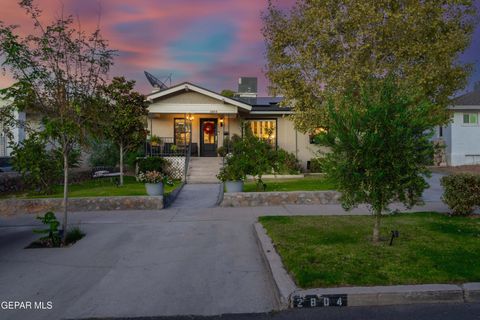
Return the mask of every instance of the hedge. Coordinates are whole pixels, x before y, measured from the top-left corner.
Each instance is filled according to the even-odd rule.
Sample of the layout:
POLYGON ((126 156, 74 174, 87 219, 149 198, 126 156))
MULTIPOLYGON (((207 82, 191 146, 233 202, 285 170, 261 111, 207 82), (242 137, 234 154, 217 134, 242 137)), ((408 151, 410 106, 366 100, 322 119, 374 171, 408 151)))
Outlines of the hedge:
POLYGON ((463 173, 461 174, 455 174, 443 177, 441 180, 441 184, 444 189, 442 199, 449 207, 452 211, 452 215, 469 215, 480 206, 480 175, 463 173))

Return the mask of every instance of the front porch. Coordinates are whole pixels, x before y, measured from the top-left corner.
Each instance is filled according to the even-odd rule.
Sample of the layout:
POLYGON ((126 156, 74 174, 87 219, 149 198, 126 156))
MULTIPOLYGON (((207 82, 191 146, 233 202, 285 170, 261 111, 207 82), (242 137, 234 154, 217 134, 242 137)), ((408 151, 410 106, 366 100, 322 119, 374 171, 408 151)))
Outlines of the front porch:
POLYGON ((150 114, 148 120, 148 129, 150 134, 147 140, 145 148, 146 154, 153 156, 163 156, 184 155, 188 152, 191 157, 217 157, 217 148, 223 145, 225 138, 235 134, 240 134, 240 121, 236 115, 226 114, 190 114, 150 114))

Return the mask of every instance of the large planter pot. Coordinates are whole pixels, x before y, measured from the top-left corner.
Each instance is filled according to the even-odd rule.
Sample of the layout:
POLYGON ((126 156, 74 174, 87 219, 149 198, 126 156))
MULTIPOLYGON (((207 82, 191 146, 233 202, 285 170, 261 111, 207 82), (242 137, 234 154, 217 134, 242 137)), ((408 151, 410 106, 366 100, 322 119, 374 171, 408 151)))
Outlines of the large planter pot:
POLYGON ((149 196, 156 196, 163 195, 164 191, 163 184, 162 182, 158 183, 145 183, 146 191, 149 196))
POLYGON ((231 192, 243 192, 244 181, 226 181, 225 183, 226 191, 230 193, 231 192))

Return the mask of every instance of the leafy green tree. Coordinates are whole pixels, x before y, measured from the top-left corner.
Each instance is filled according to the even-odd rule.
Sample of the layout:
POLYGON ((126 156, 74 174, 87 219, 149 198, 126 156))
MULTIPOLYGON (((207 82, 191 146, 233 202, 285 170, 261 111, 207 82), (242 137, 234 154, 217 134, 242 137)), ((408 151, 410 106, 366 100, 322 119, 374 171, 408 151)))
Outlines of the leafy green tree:
POLYGON ((130 150, 134 149, 146 139, 147 132, 145 128, 145 118, 148 113, 148 105, 144 96, 134 90, 135 81, 128 81, 123 77, 115 77, 109 85, 103 89, 108 100, 105 105, 106 109, 104 113, 106 116, 103 123, 104 132, 107 137, 117 144, 119 149, 120 169, 120 186, 123 186, 123 179, 124 165, 123 161, 125 153, 130 150))
POLYGON ((119 162, 119 153, 118 146, 114 143, 110 141, 100 138, 95 138, 91 140, 89 152, 90 150, 89 164, 94 167, 101 166, 115 167, 119 162))
POLYGON ((45 141, 37 134, 33 134, 25 140, 14 146, 11 154, 12 158, 12 164, 15 171, 21 173, 24 182, 36 191, 36 192, 46 194, 51 194, 54 186, 62 175, 62 162, 57 159, 55 152, 47 150, 45 146, 45 141))
POLYGON ((12 86, 0 92, 7 99, 12 99, 12 105, 19 110, 32 110, 44 116, 45 131, 62 152, 64 177, 63 216, 62 226, 65 238, 67 227, 68 197, 68 182, 69 156, 80 144, 84 143, 88 132, 96 131, 99 116, 100 88, 105 82, 105 78, 113 62, 114 51, 110 50, 106 41, 102 38, 99 27, 91 35, 75 27, 74 17, 61 15, 48 25, 44 25, 41 16, 41 11, 32 0, 23 0, 18 3, 33 22, 34 29, 32 33, 22 36, 16 29, 17 27, 0 22, 0 56, 3 60, 2 66, 10 71, 15 81, 12 86))
POLYGON ((461 64, 457 58, 469 45, 477 19, 474 0, 427 0, 423 1, 391 0, 366 1, 360 0, 297 0, 288 14, 280 9, 270 0, 268 10, 263 14, 264 26, 263 32, 266 40, 268 65, 266 74, 272 84, 272 92, 284 96, 283 104, 294 107, 293 118, 298 129, 308 132, 325 125, 324 107, 327 100, 341 100, 346 89, 353 83, 363 84, 371 75, 395 74, 397 81, 408 87, 417 87, 420 95, 432 102, 431 111, 427 115, 435 125, 445 123, 450 119, 446 108, 454 92, 465 85, 471 66, 461 64))
POLYGON ((424 178, 429 175, 428 166, 433 163, 434 146, 430 140, 432 128, 428 116, 431 111, 431 103, 414 91, 400 89, 392 78, 387 79, 372 79, 365 85, 351 87, 337 105, 332 98, 327 104, 327 130, 317 137, 318 143, 331 149, 322 161, 322 165, 327 177, 335 181, 338 191, 342 192, 341 201, 344 208, 348 210, 362 203, 368 204, 375 218, 373 233, 373 242, 380 242, 380 216, 387 211, 390 203, 398 200, 408 207, 411 207, 420 201, 423 192, 428 186, 424 178))
POLYGON ((220 94, 223 96, 230 98, 233 98, 235 95, 235 91, 229 89, 225 89, 223 90, 222 90, 220 94))

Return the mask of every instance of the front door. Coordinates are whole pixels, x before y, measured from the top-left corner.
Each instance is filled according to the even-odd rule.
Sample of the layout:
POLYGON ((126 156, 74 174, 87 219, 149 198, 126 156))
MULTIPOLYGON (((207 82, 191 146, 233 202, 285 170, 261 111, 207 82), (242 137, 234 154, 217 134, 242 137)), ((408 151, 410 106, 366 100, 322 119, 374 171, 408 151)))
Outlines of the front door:
POLYGON ((200 155, 204 157, 217 157, 217 119, 200 119, 200 155))

